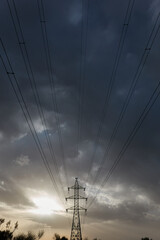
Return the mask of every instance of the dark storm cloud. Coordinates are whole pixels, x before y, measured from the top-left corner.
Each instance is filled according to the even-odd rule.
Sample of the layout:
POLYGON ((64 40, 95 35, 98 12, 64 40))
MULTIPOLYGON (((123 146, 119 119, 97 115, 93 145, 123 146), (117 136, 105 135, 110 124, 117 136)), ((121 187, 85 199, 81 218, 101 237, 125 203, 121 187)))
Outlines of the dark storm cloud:
MULTIPOLYGON (((78 175, 84 182, 90 165, 90 158, 95 147, 94 142, 97 132, 106 93, 114 62, 117 47, 122 28, 128 1, 89 1, 87 48, 84 104, 81 131, 80 152, 76 152, 77 142, 79 92, 81 49, 81 29, 83 16, 80 1, 67 1, 44 1, 46 16, 46 22, 52 63, 55 68, 54 77, 58 108, 68 175, 71 177, 70 184, 74 181, 72 177, 78 175)), ((27 181, 27 176, 31 177, 28 181, 33 181, 38 188, 37 178, 46 178, 39 156, 18 105, 2 65, 1 70, 0 105, 1 113, 0 121, 1 165, 5 171, 10 173, 14 179, 27 181), (16 159, 23 155, 30 159, 30 164, 24 168, 16 165, 16 159), (10 162, 12 167, 7 169, 10 162)), ((160 7, 158 1, 136 1, 126 37, 106 117, 102 131, 101 140, 98 144, 94 167, 98 167, 106 145, 111 135, 139 62, 155 20, 157 12, 160 7)), ((111 186, 121 183, 126 190, 131 186, 136 187, 155 204, 159 204, 159 171, 160 167, 159 154, 159 123, 160 117, 158 100, 114 174, 109 182, 111 186)), ((35 1, 22 0, 16 3, 24 36, 43 110, 60 169, 62 165, 55 115, 56 111, 52 103, 51 92, 44 51, 37 5, 35 1)), ((107 160, 101 178, 111 166, 145 105, 152 91, 158 82, 160 74, 159 68, 160 52, 158 35, 147 61, 134 93, 107 160)), ((22 58, 7 5, 6 1, 2 1, 0 34, 5 45, 16 75, 22 90, 46 153, 53 169, 55 169, 47 148, 42 125, 38 113, 33 94, 22 58)), ((122 220, 131 220, 135 222, 145 216, 148 211, 148 204, 124 200, 116 207, 105 206, 106 211, 103 211, 104 205, 100 203, 100 211, 94 210, 90 217, 106 220, 122 220)), ((29 204, 21 191, 6 177, 10 192, 1 188, 2 200, 12 206, 19 198, 19 203, 29 204), (14 195, 12 200, 10 195, 14 195)), ((89 177, 90 183, 94 175, 94 170, 89 177)), ((113 197, 122 199, 122 195, 113 197)), ((64 179, 63 171, 61 171, 62 179, 64 179)), ((43 186, 47 185, 47 179, 43 186)), ((64 180, 64 185, 68 184, 64 180)))
MULTIPOLYGON (((88 54, 87 59, 92 59, 87 65, 87 69, 89 73, 88 79, 86 79, 86 87, 90 88, 87 94, 86 102, 87 104, 86 110, 92 113, 88 120, 94 123, 93 128, 97 128, 97 122, 96 115, 99 119, 100 107, 103 102, 104 91, 102 91, 105 82, 110 74, 110 70, 113 63, 112 61, 108 61, 108 59, 113 59, 113 55, 112 46, 117 45, 117 39, 120 33, 120 26, 117 26, 115 20, 115 15, 117 20, 120 19, 123 23, 123 16, 122 14, 125 10, 127 3, 123 3, 123 11, 120 12, 113 7, 111 2, 99 4, 98 12, 94 2, 90 7, 89 15, 91 20, 89 18, 88 43, 88 54), (108 38, 114 34, 113 40, 109 41, 108 38), (101 84, 97 84, 99 77, 101 77, 101 84), (106 6, 111 10, 105 12, 106 6), (96 66, 97 72, 95 75, 94 66, 96 66), (96 49, 95 56, 91 55, 96 49), (95 112, 99 112, 95 115, 91 118, 95 112), (105 76, 101 76, 102 72, 105 76), (111 13, 115 13, 112 16, 111 13), (92 86, 94 87, 92 92, 92 86), (102 33, 102 38, 100 37, 102 33)), ((81 7, 77 1, 74 5, 71 1, 70 5, 65 3, 64 10, 60 8, 59 3, 49 8, 46 3, 47 19, 47 24, 52 26, 52 30, 49 25, 49 29, 51 46, 51 52, 52 54, 54 47, 56 51, 55 57, 56 65, 59 70, 57 70, 57 84, 62 84, 62 89, 72 81, 72 88, 76 96, 78 93, 76 86, 77 78, 79 78, 79 73, 77 68, 79 68, 80 57, 77 53, 80 44, 80 30, 81 26, 80 21, 76 22, 76 28, 70 19, 73 14, 73 19, 76 18, 74 15, 80 16, 81 7), (77 33, 76 37, 70 45, 74 33, 77 33), (65 43, 63 39, 62 32, 65 37, 65 43), (60 15, 60 12, 63 16, 63 19, 60 15), (72 69, 69 70, 69 64, 72 69), (51 13, 50 9, 54 9, 51 13), (75 59, 73 56, 74 53, 75 59)), ((24 36, 26 34, 28 47, 36 76, 37 83, 42 101, 42 105, 46 110, 48 105, 49 107, 50 98, 45 99, 48 94, 43 91, 47 85, 46 92, 49 90, 49 82, 46 73, 46 67, 41 67, 45 58, 39 58, 39 48, 41 52, 43 52, 41 34, 40 29, 40 25, 38 21, 38 13, 35 14, 36 5, 27 5, 25 1, 22 4, 17 4, 24 31, 24 36), (41 75, 37 75, 40 69, 44 71, 41 75), (39 34, 39 42, 34 36, 39 34), (37 70, 34 66, 39 63, 39 67, 37 70), (25 9, 23 15, 21 9, 25 9), (32 51, 35 53, 31 55, 32 51)), ((21 77, 21 81, 22 87, 26 93, 27 102, 34 102, 26 74, 24 76, 24 65, 22 68, 18 67, 17 72, 19 73, 23 68, 23 77, 21 77)), ((134 48, 142 47, 146 36, 144 33, 148 31, 146 30, 141 34, 139 34, 141 31, 140 26, 136 34, 143 44, 137 46, 132 43, 140 41, 131 41, 135 35, 135 33, 128 32, 129 39, 126 40, 126 45, 131 42, 134 48)), ((75 109, 72 109, 74 100, 72 96, 67 109, 69 114, 75 117, 75 109)), ((138 4, 133 17, 136 21, 135 25, 139 25, 138 18, 134 15, 138 15, 142 7, 138 4)), ((60 108, 66 113, 66 107, 63 102, 59 101, 60 108)), ((150 18, 147 14, 143 14, 148 22, 150 18)), ((6 21, 10 28, 12 26, 11 21, 6 21)), ((17 65, 22 64, 19 59, 17 65)), ((141 21, 141 27, 145 24, 141 21)), ((117 83, 123 83, 118 79, 117 83)), ((135 56, 137 53, 133 48, 135 56)), ((117 105, 115 107, 114 113, 116 111, 117 105)), ((146 28, 149 26, 145 23, 146 28)), ((126 46, 127 53, 129 50, 126 46)), ((8 45, 10 42, 6 40, 8 45)), ((20 60, 20 53, 18 57, 20 60)), ((57 96, 60 95, 58 91, 57 96)), ((145 6, 149 6, 147 3, 145 6)), ((9 18, 8 14, 6 17, 9 18)))
POLYGON ((137 223, 137 221, 139 221, 141 222, 145 220, 145 217, 149 211, 150 207, 146 204, 142 203, 129 202, 125 202, 115 207, 113 206, 105 206, 104 204, 102 208, 102 206, 98 206, 100 207, 94 210, 96 211, 90 213, 88 217, 92 217, 94 219, 99 218, 97 219, 108 221, 119 220, 127 222, 132 222, 137 223))

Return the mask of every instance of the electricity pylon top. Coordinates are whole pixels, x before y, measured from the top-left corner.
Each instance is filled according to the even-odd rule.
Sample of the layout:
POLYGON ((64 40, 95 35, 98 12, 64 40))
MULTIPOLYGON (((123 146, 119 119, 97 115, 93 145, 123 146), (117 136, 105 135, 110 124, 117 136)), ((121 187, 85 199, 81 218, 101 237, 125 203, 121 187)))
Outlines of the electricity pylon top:
POLYGON ((73 210, 73 218, 72 222, 71 233, 70 240, 82 240, 81 226, 80 221, 80 216, 79 211, 82 210, 83 210, 86 212, 88 210, 84 208, 79 205, 79 200, 82 199, 86 200, 87 202, 87 198, 83 197, 84 196, 79 195, 79 190, 84 190, 85 192, 85 188, 79 185, 78 180, 78 178, 75 178, 75 183, 72 187, 68 187, 68 191, 72 190, 74 191, 74 195, 70 196, 66 198, 66 202, 69 199, 73 199, 74 201, 74 206, 71 207, 65 210, 68 212, 68 210, 73 210))

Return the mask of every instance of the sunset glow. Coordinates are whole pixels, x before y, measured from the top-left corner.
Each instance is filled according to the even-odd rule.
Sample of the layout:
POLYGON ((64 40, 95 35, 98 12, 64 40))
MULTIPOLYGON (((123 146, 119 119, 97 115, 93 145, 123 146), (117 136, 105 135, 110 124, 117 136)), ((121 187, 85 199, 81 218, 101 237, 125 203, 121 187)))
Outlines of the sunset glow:
POLYGON ((45 197, 47 196, 43 197, 33 198, 32 200, 35 205, 35 206, 36 207, 29 211, 32 213, 42 215, 50 215, 55 213, 53 212, 59 212, 63 210, 61 206, 57 203, 57 201, 49 197, 45 197))

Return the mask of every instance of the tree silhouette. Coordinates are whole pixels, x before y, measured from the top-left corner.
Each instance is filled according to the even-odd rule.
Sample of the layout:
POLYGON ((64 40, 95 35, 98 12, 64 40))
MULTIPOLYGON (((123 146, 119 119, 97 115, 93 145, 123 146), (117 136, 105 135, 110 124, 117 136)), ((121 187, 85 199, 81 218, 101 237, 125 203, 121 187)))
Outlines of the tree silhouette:
POLYGON ((64 236, 60 239, 63 240, 69 240, 64 236))
POLYGON ((12 221, 9 221, 5 223, 5 219, 2 219, 1 217, 0 222, 0 240, 38 240, 44 235, 44 231, 43 230, 39 231, 37 235, 32 233, 33 232, 28 232, 27 234, 23 234, 23 233, 18 235, 18 236, 13 237, 14 232, 18 229, 18 223, 17 221, 14 225, 14 227, 12 227, 11 222, 12 221))
POLYGON ((53 239, 58 240, 60 240, 60 235, 56 233, 55 234, 53 238, 53 239))
POLYGON ((141 240, 153 240, 148 238, 149 237, 144 237, 146 238, 141 238, 141 240))
POLYGON ((59 234, 55 233, 54 237, 52 238, 55 240, 67 240, 69 239, 64 236, 61 238, 59 234))
POLYGON ((19 234, 18 236, 14 237, 14 239, 12 240, 37 240, 38 238, 38 240, 44 235, 44 231, 42 230, 40 231, 38 231, 40 232, 36 235, 31 232, 29 232, 26 234, 19 234))
POLYGON ((18 229, 18 223, 17 221, 14 225, 14 227, 12 231, 11 228, 12 230, 11 221, 6 222, 5 228, 4 230, 2 229, 1 231, 1 229, 5 223, 5 219, 2 219, 1 217, 0 222, 0 239, 5 240, 12 240, 13 236, 13 233, 16 232, 14 231, 18 229))

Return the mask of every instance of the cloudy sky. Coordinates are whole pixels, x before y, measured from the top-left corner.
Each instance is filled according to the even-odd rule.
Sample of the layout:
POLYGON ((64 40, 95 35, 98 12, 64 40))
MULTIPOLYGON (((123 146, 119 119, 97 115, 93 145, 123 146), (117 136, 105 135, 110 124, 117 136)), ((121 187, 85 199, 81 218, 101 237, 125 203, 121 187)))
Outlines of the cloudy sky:
POLYGON ((50 239, 55 232, 69 236, 72 218, 72 212, 66 214, 64 209, 73 205, 72 201, 65 203, 65 199, 68 195, 68 186, 73 186, 76 176, 82 186, 86 187, 86 192, 81 194, 88 197, 88 203, 81 202, 82 207, 88 207, 87 217, 82 213, 81 219, 83 236, 115 240, 129 239, 134 240, 147 236, 155 240, 159 240, 160 206, 160 144, 160 114, 159 110, 160 102, 159 94, 160 88, 160 47, 159 18, 160 4, 159 0, 62 0, 58 1, 44 0, 1 0, 0 7, 0 137, 0 217, 13 222, 19 221, 19 232, 31 230, 36 232, 40 229, 45 229, 44 239, 50 239))

